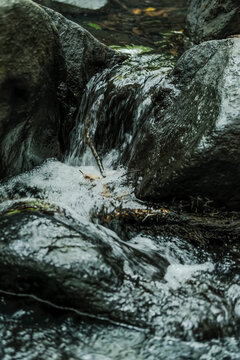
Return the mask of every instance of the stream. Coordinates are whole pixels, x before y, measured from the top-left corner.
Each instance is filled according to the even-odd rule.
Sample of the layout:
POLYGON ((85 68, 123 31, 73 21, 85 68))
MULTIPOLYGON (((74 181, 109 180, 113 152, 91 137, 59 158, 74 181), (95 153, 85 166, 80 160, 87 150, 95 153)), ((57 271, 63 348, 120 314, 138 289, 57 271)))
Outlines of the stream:
MULTIPOLYGON (((178 237, 163 237, 160 233, 153 236, 139 232, 126 242, 132 246, 152 256, 152 262, 143 265, 143 278, 151 294, 148 301, 153 302, 151 306, 152 325, 143 327, 116 324, 93 317, 83 316, 67 306, 59 307, 49 302, 45 302, 30 295, 16 294, 2 294, 0 304, 1 359, 88 359, 175 359, 239 359, 240 282, 239 261, 239 250, 238 246, 224 247, 220 253, 217 247, 208 252, 202 248, 178 237), (153 279, 153 270, 162 266, 166 267, 165 275, 153 279), (161 258, 154 264, 155 254, 161 254, 161 258)), ((110 208, 114 199, 124 193, 121 203, 128 207, 140 207, 130 187, 125 185, 125 170, 120 168, 116 170, 106 167, 106 178, 91 181, 83 176, 79 171, 97 177, 99 173, 96 167, 88 165, 74 166, 50 160, 38 168, 12 179, 0 189, 1 195, 13 193, 15 198, 21 197, 22 201, 32 200, 34 192, 36 198, 43 199, 70 213, 74 222, 84 221, 89 223, 91 211, 101 207, 103 202, 110 208), (112 195, 106 198, 106 185, 111 186, 112 195)), ((141 291, 138 295, 137 303, 142 306, 141 300, 146 295, 141 291)), ((125 302, 131 306, 130 298, 126 298, 125 302)), ((2 202, 1 209, 8 204, 2 202)))
MULTIPOLYGON (((34 247, 54 236, 62 241, 62 224, 69 230, 69 239, 74 245, 79 240, 76 234, 99 234, 108 246, 113 241, 116 247, 112 246, 113 255, 105 254, 108 264, 125 256, 121 284, 115 284, 114 272, 109 275, 115 292, 109 306, 115 301, 113 315, 104 304, 104 285, 95 296, 103 296, 102 312, 93 311, 94 301, 82 309, 67 302, 61 303, 53 296, 49 300, 40 292, 0 289, 0 356, 1 360, 141 360, 189 359, 204 360, 238 360, 240 351, 240 246, 235 243, 215 244, 208 246, 194 242, 190 234, 188 238, 161 232, 161 226, 146 230, 135 225, 124 228, 116 221, 111 224, 100 220, 100 214, 115 214, 126 209, 144 213, 146 207, 154 212, 156 207, 137 199, 127 170, 122 164, 135 131, 151 107, 153 89, 173 68, 178 50, 165 52, 155 51, 145 52, 146 48, 126 46, 126 32, 121 40, 112 41, 112 30, 110 30, 108 44, 117 45, 121 51, 129 54, 129 58, 122 64, 106 70, 92 78, 87 85, 76 119, 76 123, 71 133, 71 141, 62 162, 50 158, 40 166, 0 183, 0 214, 11 219, 19 215, 20 228, 9 220, 9 231, 18 233, 24 239, 27 233, 34 247), (87 120, 91 118, 89 132, 103 163, 104 178, 100 173, 92 152, 84 140, 87 120), (105 124, 105 118, 116 120, 116 131, 112 134, 105 124), (27 213, 33 224, 20 222, 27 213), (41 227, 41 218, 49 222, 49 226, 41 227), (104 135, 106 139, 104 146, 97 142, 104 135), (50 221, 53 217, 56 221, 54 226, 50 221)), ((114 12, 107 15, 101 14, 97 23, 107 29, 114 16, 114 12)), ((158 2, 139 2, 138 6, 132 1, 129 9, 144 8, 158 2)), ((102 282, 93 265, 85 270, 92 272, 90 276, 102 282)), ((143 36, 143 40, 133 41, 137 45, 154 47, 143 36)), ((25 254, 24 240, 16 242, 16 249, 25 254)), ((164 206, 159 210, 163 217, 172 211, 164 206)), ((180 20, 173 27, 180 28, 183 9, 177 10, 180 20)), ((95 255, 86 248, 85 253, 90 262, 95 255)), ((0 239, 4 240, 5 233, 0 229, 0 239)), ((102 266, 100 254, 96 263, 102 266)), ((125 8, 117 16, 123 16, 125 8)), ((128 44, 133 44, 131 36, 128 44)), ((142 223, 148 220, 147 214, 142 223)), ((103 269, 103 283, 105 274, 103 269)))

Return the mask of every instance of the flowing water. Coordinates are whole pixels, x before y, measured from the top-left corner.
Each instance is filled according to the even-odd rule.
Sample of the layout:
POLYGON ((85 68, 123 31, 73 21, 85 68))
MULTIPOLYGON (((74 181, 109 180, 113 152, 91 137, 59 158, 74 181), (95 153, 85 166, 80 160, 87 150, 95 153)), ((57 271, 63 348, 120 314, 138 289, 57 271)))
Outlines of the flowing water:
MULTIPOLYGON (((51 159, 29 172, 21 174, 0 184, 0 213, 4 214, 17 203, 22 204, 42 203, 62 214, 73 224, 77 224, 115 239, 123 248, 127 246, 135 257, 126 262, 124 270, 127 281, 132 281, 131 286, 125 288, 123 298, 116 292, 115 297, 119 303, 119 313, 125 308, 144 321, 132 326, 119 318, 119 322, 90 313, 85 315, 67 303, 60 306, 50 300, 17 291, 0 290, 0 360, 55 360, 169 360, 174 359, 227 360, 240 359, 240 247, 236 244, 214 245, 207 248, 193 243, 191 237, 187 239, 161 233, 161 227, 148 233, 137 228, 121 231, 117 226, 109 231, 99 220, 97 215, 104 209, 109 213, 123 209, 142 210, 152 206, 139 201, 134 194, 134 188, 128 178, 128 170, 123 167, 135 131, 150 112, 155 86, 163 81, 174 65, 174 57, 158 54, 138 54, 144 48, 128 47, 131 56, 124 64, 105 71, 91 79, 85 91, 71 136, 70 145, 63 162, 51 159), (87 123, 90 118, 89 133, 103 162, 105 178, 101 176, 95 159, 85 140, 87 123), (114 122, 115 130, 106 125, 114 122)), ((157 2, 141 1, 137 7, 136 1, 130 1, 128 9, 109 17, 103 14, 98 19, 98 24, 104 31, 114 24, 116 17, 123 19, 128 12, 127 20, 131 29, 132 42, 154 47, 155 41, 149 42, 149 34, 156 40, 159 34, 156 25, 141 41, 137 35, 142 29, 137 19, 131 20, 139 7, 143 21, 149 22, 150 17, 146 9, 153 4, 158 12, 157 2)), ((167 14, 178 13, 182 19, 182 7, 172 9, 165 0, 164 4, 167 14)), ((31 237, 34 241, 42 241, 37 227, 32 226, 31 237)), ((122 39, 115 42, 124 46, 129 35, 129 28, 122 39)), ((80 21, 97 22, 93 15, 87 15, 93 18, 80 21)), ((46 230, 47 237, 51 238, 52 227, 46 230)), ((119 1, 115 5, 127 5, 127 1, 119 1)), ((167 19, 158 14, 164 24, 167 19)), ((116 23, 113 31, 116 36, 116 23)), ((182 25, 177 23, 176 30, 182 25)), ((11 231, 16 230, 13 224, 11 231)), ((112 43, 111 35, 108 40, 112 43)))
MULTIPOLYGON (((122 307, 133 306, 139 307, 135 314, 141 313, 141 307, 148 303, 148 323, 144 326, 132 326, 100 320, 97 316, 89 317, 83 316, 67 306, 57 306, 50 302, 37 301, 33 294, 9 293, 3 292, 0 301, 0 354, 2 360, 19 359, 30 360, 35 359, 102 360, 117 359, 121 360, 190 359, 208 360, 213 359, 239 359, 240 343, 239 337, 240 311, 240 292, 239 245, 205 248, 192 244, 191 238, 185 239, 161 234, 161 230, 152 234, 136 230, 125 237, 120 235, 120 241, 141 253, 133 274, 131 268, 125 271, 133 277, 139 276, 145 287, 142 291, 127 293, 122 307), (164 268, 164 273, 160 276, 156 276, 156 269, 164 268), (143 260, 146 254, 148 261, 143 260), (132 305, 132 299, 136 297, 132 305)), ((41 166, 11 179, 0 185, 1 204, 0 208, 1 214, 17 201, 22 203, 35 200, 44 201, 59 209, 74 222, 84 224, 97 223, 93 216, 104 208, 112 211, 120 207, 131 209, 144 209, 146 204, 138 201, 135 197, 133 188, 127 179, 127 170, 118 164, 134 132, 134 127, 139 126, 142 116, 146 115, 151 104, 152 90, 157 82, 164 81, 164 77, 171 69, 173 61, 156 55, 134 55, 126 63, 98 75, 89 82, 76 120, 76 124, 71 136, 71 144, 63 163, 50 159, 41 166), (109 133, 105 145, 99 148, 105 170, 105 178, 100 175, 95 159, 84 141, 84 134, 87 117, 91 117, 90 131, 94 139, 98 123, 112 116, 111 109, 121 119, 114 141, 109 133), (127 96, 122 99, 118 98, 114 106, 107 108, 105 101, 105 97, 114 104, 114 98, 121 88, 128 89, 127 96), (131 112, 132 124, 121 128, 125 114, 121 114, 123 105, 131 112), (133 88, 136 95, 133 102, 133 88)))

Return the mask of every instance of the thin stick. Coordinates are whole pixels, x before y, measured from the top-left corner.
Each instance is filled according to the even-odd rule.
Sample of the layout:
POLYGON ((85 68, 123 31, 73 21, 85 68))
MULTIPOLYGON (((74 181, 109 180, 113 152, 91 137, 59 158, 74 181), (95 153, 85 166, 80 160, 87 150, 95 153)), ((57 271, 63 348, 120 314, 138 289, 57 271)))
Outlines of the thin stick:
POLYGON ((114 2, 125 10, 128 11, 129 11, 128 7, 119 0, 113 0, 113 2, 114 2))
POLYGON ((101 160, 97 152, 93 142, 90 136, 90 125, 91 121, 90 117, 88 117, 86 123, 85 128, 85 132, 86 142, 87 144, 90 148, 96 161, 99 168, 100 172, 103 177, 105 177, 104 170, 101 160))

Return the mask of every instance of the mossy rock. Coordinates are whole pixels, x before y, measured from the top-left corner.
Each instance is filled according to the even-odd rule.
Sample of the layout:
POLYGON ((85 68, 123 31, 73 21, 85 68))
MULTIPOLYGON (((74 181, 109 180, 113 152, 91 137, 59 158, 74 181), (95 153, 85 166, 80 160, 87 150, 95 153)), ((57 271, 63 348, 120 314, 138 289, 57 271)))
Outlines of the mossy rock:
POLYGON ((41 213, 53 215, 55 213, 63 214, 63 211, 57 206, 53 204, 46 202, 42 200, 37 199, 31 200, 33 199, 29 200, 19 201, 8 207, 10 208, 4 209, 4 210, 1 215, 4 216, 9 216, 18 214, 26 212, 39 212, 41 213))

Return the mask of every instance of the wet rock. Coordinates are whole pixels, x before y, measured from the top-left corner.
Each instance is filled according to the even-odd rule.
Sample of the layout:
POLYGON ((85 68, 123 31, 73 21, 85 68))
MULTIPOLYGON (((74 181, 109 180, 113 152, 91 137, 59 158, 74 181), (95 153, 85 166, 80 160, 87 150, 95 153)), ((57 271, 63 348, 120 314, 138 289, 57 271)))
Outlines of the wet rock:
POLYGON ((1 33, 0 38, 0 91, 1 95, 0 104, 0 178, 33 168, 47 158, 61 158, 68 140, 69 132, 75 120, 76 112, 86 84, 94 74, 124 58, 118 53, 102 44, 81 27, 65 18, 51 9, 43 8, 29 0, 1 1, 0 10, 2 20, 0 26, 1 33))
POLYGON ((85 138, 85 131, 88 126, 90 135, 100 156, 108 166, 114 166, 120 163, 126 164, 129 158, 129 153, 131 149, 132 140, 136 132, 139 128, 142 117, 147 118, 150 111, 148 106, 151 101, 151 97, 159 83, 173 67, 173 59, 160 54, 145 54, 140 52, 150 50, 146 48, 134 47, 129 52, 135 54, 118 66, 108 69, 92 78, 87 85, 85 93, 82 101, 78 118, 72 136, 69 154, 69 161, 75 165, 79 165, 84 162, 83 155, 86 154, 86 142, 79 140, 85 138), (90 118, 90 124, 87 122, 90 118))
POLYGON ((99 10, 103 8, 108 4, 108 0, 56 0, 33 0, 36 2, 40 4, 53 9, 54 10, 64 14, 66 13, 71 14, 86 13, 86 12, 99 10))
MULTIPOLYGON (((215 268, 211 262, 197 264, 190 245, 186 248, 180 239, 154 238, 137 236, 127 243, 119 239, 113 232, 86 222, 74 224, 66 217, 57 215, 49 216, 40 212, 29 211, 15 214, 6 214, 0 218, 0 292, 43 302, 62 311, 67 310, 97 321, 113 322, 117 326, 129 324, 149 329, 153 327, 160 337, 172 336, 186 340, 204 340, 237 334, 236 312, 225 293, 225 287, 229 288, 229 278, 226 283, 222 282, 220 289, 214 286, 220 282, 214 278, 215 268), (173 262, 163 278, 163 272, 168 266, 168 261, 159 259, 154 265, 151 260, 160 251, 173 262), (178 246, 186 251, 178 254, 178 246), (149 252, 149 258, 144 257, 149 252)), ((200 256, 201 248, 194 251, 200 256)))
POLYGON ((105 69, 123 61, 126 57, 103 44, 96 39, 86 30, 77 24, 67 19, 60 14, 46 7, 43 8, 51 18, 55 28, 57 29, 58 39, 63 56, 65 65, 66 77, 59 88, 59 92, 58 97, 61 104, 62 114, 64 118, 64 121, 61 128, 61 139, 62 151, 64 152, 68 146, 69 142, 69 134, 74 124, 77 113, 84 91, 86 85, 93 75, 97 74, 105 69))
POLYGON ((139 169, 138 178, 137 195, 142 198, 154 200, 181 199, 192 196, 205 197, 219 205, 224 205, 233 209, 239 209, 240 193, 239 183, 240 175, 239 153, 240 117, 239 95, 240 67, 240 39, 229 39, 217 41, 206 42, 189 50, 180 58, 171 74, 159 85, 150 104, 151 112, 147 118, 143 119, 140 130, 136 134, 131 144, 128 165, 132 168, 139 169))
POLYGON ((0 177, 14 174, 32 167, 48 157, 59 157, 60 149, 58 141, 59 125, 59 110, 56 93, 59 77, 58 70, 60 66, 59 48, 49 17, 39 6, 28 0, 9 0, 1 1, 0 8, 1 21, 0 26, 0 132, 0 177))
POLYGON ((217 0, 213 1, 201 0, 191 0, 188 12, 186 24, 186 32, 192 42, 197 44, 203 41, 215 39, 222 39, 230 35, 237 34, 240 32, 240 5, 238 0, 223 0, 225 1, 217 0))
POLYGON ((151 290, 147 290, 147 282, 163 278, 168 262, 158 254, 156 263, 151 263, 151 249, 142 249, 136 245, 127 244, 109 230, 86 222, 74 224, 68 219, 56 213, 54 217, 40 209, 22 209, 17 212, 5 212, 0 219, 0 260, 1 276, 0 281, 2 289, 33 295, 61 306, 70 307, 88 314, 136 325, 150 324, 149 301, 151 290), (146 295, 140 295, 145 288, 146 295), (138 306, 139 302, 143 305, 139 310, 138 306))
POLYGON ((94 74, 100 72, 104 69, 124 60, 127 57, 106 46, 93 37, 90 33, 77 24, 67 19, 60 14, 48 8, 44 7, 45 12, 50 16, 53 23, 57 30, 58 38, 65 62, 67 75, 66 84, 68 89, 77 97, 79 102, 82 96, 82 94, 87 83, 94 74))
POLYGON ((90 129, 91 136, 101 157, 106 164, 123 164, 129 168, 129 173, 136 182, 136 194, 139 198, 155 201, 190 200, 190 196, 200 207, 222 205, 238 210, 240 197, 239 180, 240 176, 239 155, 239 120, 240 116, 239 97, 239 78, 240 40, 236 38, 207 42, 194 47, 185 53, 173 68, 162 65, 160 59, 156 59, 156 64, 151 62, 151 55, 139 56, 137 67, 132 60, 101 74, 89 82, 87 90, 88 98, 83 101, 79 121, 81 125, 76 128, 76 133, 72 139, 71 160, 79 159, 85 150, 79 139, 79 134, 84 133, 85 129, 82 125, 89 117, 91 118, 90 129))

